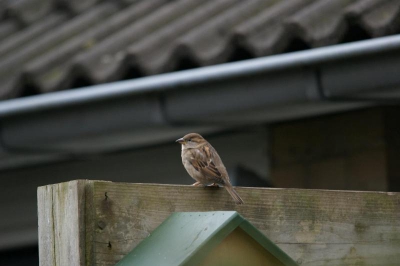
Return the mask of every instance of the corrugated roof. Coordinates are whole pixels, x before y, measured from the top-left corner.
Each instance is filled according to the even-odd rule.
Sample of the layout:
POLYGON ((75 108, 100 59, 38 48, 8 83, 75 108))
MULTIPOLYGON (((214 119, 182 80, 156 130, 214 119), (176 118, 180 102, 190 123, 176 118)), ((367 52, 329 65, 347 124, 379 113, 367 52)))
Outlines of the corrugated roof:
POLYGON ((217 64, 240 59, 257 57, 322 46, 395 34, 400 32, 400 0, 247 0, 216 0, 212 1, 194 0, 148 0, 144 1, 124 0, 115 1, 87 0, 0 0, 0 99, 4 99, 67 89, 76 86, 102 83, 122 79, 168 72, 191 67, 217 64))

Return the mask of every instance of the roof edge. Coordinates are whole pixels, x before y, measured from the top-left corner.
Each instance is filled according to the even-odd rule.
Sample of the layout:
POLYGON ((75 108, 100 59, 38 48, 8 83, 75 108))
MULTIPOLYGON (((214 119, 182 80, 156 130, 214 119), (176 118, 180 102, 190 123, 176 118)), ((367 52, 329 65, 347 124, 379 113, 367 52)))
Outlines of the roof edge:
POLYGON ((265 72, 270 72, 298 67, 303 67, 326 63, 351 57, 355 57, 385 52, 389 52, 395 50, 400 50, 400 35, 385 37, 375 39, 308 50, 247 60, 233 63, 229 63, 170 73, 124 81, 91 86, 78 89, 44 94, 9 100, 0 102, 0 118, 23 114, 27 113, 82 104, 90 104, 98 101, 154 92, 207 83, 257 74, 265 72))
POLYGON ((199 247, 197 251, 186 258, 181 265, 185 266, 196 265, 199 261, 203 260, 208 253, 219 244, 222 242, 217 239, 223 239, 227 236, 242 223, 245 219, 239 214, 235 211, 213 211, 220 213, 226 213, 231 216, 223 223, 222 223, 216 231, 208 237, 207 241, 203 242, 199 247))
POLYGON ((243 221, 240 225, 239 227, 241 228, 247 233, 256 241, 262 246, 265 248, 274 256, 285 265, 288 266, 298 266, 298 264, 282 250, 262 233, 253 225, 245 219, 243 219, 243 221))

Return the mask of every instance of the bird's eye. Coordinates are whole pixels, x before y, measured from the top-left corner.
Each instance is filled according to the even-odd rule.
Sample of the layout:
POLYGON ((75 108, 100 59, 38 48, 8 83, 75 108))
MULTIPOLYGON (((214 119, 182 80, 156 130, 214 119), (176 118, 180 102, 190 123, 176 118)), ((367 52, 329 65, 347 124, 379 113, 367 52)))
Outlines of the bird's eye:
POLYGON ((190 142, 193 140, 191 138, 187 140, 190 142))

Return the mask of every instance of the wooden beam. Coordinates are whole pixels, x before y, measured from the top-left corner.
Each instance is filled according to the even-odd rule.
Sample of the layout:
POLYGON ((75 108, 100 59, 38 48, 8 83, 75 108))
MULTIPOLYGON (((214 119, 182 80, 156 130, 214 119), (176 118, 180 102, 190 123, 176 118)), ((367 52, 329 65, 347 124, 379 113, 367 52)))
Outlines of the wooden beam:
POLYGON ((85 265, 85 221, 85 195, 86 187, 91 185, 92 181, 79 180, 41 187, 38 188, 38 212, 39 234, 39 257, 40 265, 85 265))
POLYGON ((73 182, 42 187, 38 189, 39 215, 40 265, 81 265, 85 261, 87 265, 113 265, 148 235, 173 212, 198 211, 236 210, 299 263, 305 265, 397 265, 400 260, 400 193, 313 190, 293 189, 251 188, 236 188, 246 203, 242 206, 235 205, 224 189, 173 185, 116 183, 97 181, 71 181, 73 182), (67 264, 63 264, 67 256, 71 256, 67 264), (73 255, 76 264, 71 263, 73 255))

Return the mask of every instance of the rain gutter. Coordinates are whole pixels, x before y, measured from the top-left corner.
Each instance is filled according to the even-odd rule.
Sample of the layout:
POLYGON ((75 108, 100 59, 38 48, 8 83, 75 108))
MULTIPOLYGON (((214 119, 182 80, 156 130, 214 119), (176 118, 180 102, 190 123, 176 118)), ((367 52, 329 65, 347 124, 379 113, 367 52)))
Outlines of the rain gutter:
POLYGON ((210 132, 250 124, 268 123, 361 108, 386 102, 398 101, 400 97, 400 35, 382 38, 242 61, 159 75, 22 98, 0 102, 0 156, 4 165, 0 165, 0 169, 13 164, 13 156, 18 153, 18 164, 24 164, 32 153, 46 154, 45 161, 58 157, 67 153, 98 152, 137 147, 149 144, 161 143, 189 131, 210 132))
MULTIPOLYGON (((334 64, 335 60, 343 64, 347 60, 357 58, 362 61, 380 54, 388 55, 400 53, 400 35, 332 46, 304 51, 253 59, 240 62, 223 64, 167 74, 152 76, 136 79, 92 86, 78 89, 9 100, 0 103, 0 118, 26 113, 65 107, 81 104, 89 104, 98 101, 147 93, 163 91, 197 85, 205 85, 209 83, 272 72, 295 68, 316 67, 327 64, 334 64)), ((333 90, 329 88, 320 88, 326 96, 335 96, 338 91, 333 90)), ((345 95, 363 90, 354 91, 350 87, 345 95)), ((346 75, 350 79, 352 75, 346 75)), ((363 78, 368 79, 368 75, 363 78)))

